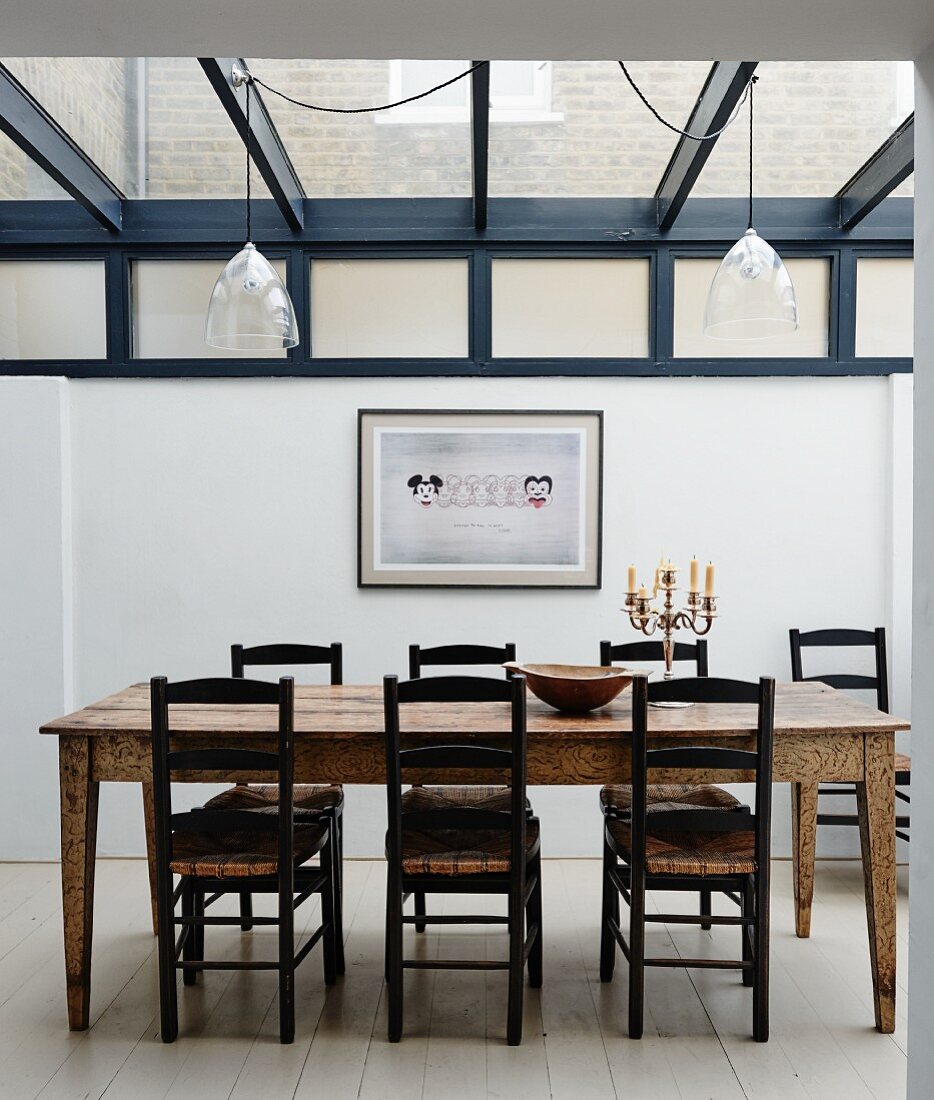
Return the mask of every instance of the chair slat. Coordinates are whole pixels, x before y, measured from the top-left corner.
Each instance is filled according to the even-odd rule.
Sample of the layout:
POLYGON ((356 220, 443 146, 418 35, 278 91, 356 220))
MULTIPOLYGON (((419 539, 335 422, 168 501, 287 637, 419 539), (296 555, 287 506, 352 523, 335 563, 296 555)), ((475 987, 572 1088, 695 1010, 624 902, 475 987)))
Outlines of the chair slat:
POLYGON ((403 769, 414 768, 452 768, 507 769, 511 766, 512 755, 510 751, 487 746, 461 745, 434 745, 404 750, 399 753, 400 764, 403 769))
POLYGON ((876 690, 878 681, 875 677, 859 674, 832 673, 823 675, 802 677, 802 682, 819 682, 833 688, 847 690, 876 690))
POLYGON ((167 683, 165 692, 167 704, 245 705, 274 704, 279 703, 279 687, 277 683, 236 678, 211 678, 167 683))
POLYGON ((875 645, 875 633, 870 630, 842 628, 821 629, 805 632, 799 632, 798 637, 799 644, 803 647, 816 647, 820 646, 833 647, 843 646, 860 647, 866 646, 871 647, 875 645))
POLYGON ((759 704, 759 684, 730 679, 710 677, 676 679, 648 684, 648 698, 650 702, 659 701, 671 701, 705 703, 738 703, 759 704))
POLYGON ((173 831, 178 831, 216 834, 236 832, 276 833, 279 829, 279 819, 277 813, 267 813, 244 810, 209 810, 196 809, 185 812, 171 814, 170 823, 173 831))
POLYGON ((685 810, 654 810, 646 822, 646 831, 653 836, 661 832, 718 833, 755 832, 756 816, 750 812, 738 813, 733 811, 718 809, 687 809, 685 810))
POLYGON ((402 824, 404 829, 428 830, 447 829, 466 830, 473 829, 510 830, 513 815, 506 811, 498 811, 469 807, 460 807, 402 812, 402 824))
POLYGON ((757 752, 710 746, 687 746, 673 748, 648 750, 645 755, 648 768, 684 768, 688 769, 701 768, 712 770, 746 770, 755 771, 758 759, 757 752))
POLYGON ((228 772, 242 770, 251 774, 261 772, 278 770, 278 754, 256 750, 220 747, 212 748, 173 751, 168 753, 167 758, 168 767, 171 771, 190 770, 214 770, 228 772))
POLYGON ((509 702, 512 697, 512 689, 509 680, 487 677, 462 676, 437 676, 420 678, 398 683, 399 703, 420 702, 509 702))

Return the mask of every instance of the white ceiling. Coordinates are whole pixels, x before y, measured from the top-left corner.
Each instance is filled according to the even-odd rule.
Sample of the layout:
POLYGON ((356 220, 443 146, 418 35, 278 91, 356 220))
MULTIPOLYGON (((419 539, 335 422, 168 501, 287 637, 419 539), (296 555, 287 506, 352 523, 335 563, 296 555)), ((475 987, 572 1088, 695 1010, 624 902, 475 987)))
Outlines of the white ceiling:
POLYGON ((673 60, 751 59, 762 60, 892 60, 916 57, 934 40, 934 4, 929 0, 695 0, 65 0, 0 0, 3 55, 53 55, 170 56, 243 55, 266 57, 350 58, 426 57, 673 60))

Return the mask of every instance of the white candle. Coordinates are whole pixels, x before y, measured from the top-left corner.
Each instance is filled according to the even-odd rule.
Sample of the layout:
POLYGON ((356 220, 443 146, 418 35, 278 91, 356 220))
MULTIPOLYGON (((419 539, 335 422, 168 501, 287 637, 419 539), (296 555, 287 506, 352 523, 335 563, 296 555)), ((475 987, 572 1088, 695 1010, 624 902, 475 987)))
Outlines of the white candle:
POLYGON ((636 589, 636 567, 632 563, 628 569, 628 585, 627 592, 630 594, 635 593, 636 589))
POLYGON ((638 597, 641 599, 648 599, 648 592, 646 587, 644 583, 638 590, 638 597))
POLYGON ((714 581, 715 573, 715 567, 711 561, 706 567, 705 584, 705 596, 710 597, 715 595, 714 581))
POLYGON ((699 564, 695 556, 690 563, 690 578, 689 591, 693 593, 699 592, 699 564))

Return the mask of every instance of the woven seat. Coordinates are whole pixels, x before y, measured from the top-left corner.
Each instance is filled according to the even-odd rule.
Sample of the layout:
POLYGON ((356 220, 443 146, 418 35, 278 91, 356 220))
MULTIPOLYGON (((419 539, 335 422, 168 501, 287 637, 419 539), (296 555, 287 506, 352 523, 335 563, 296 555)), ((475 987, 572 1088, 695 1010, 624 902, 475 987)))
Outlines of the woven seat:
MULTIPOLYGON (((272 876, 278 874, 278 838, 276 833, 234 832, 228 834, 179 832, 174 835, 172 845, 172 858, 169 865, 174 874, 226 879, 254 876, 272 876)), ((296 866, 306 862, 320 849, 326 826, 315 824, 297 825, 294 834, 294 854, 296 866)), ((295 820, 301 820, 298 811, 295 820)))
MULTIPOLYGON (((750 874, 756 871, 754 831, 722 833, 685 832, 667 833, 663 836, 646 835, 646 872, 651 875, 675 875, 712 876, 750 874)), ((629 862, 631 855, 631 832, 629 824, 609 818, 608 828, 620 855, 629 862)))
MULTIPOLYGON (((215 810, 246 809, 261 809, 278 805, 278 787, 273 784, 263 784, 251 785, 239 784, 207 800, 204 808, 215 810)), ((335 784, 295 784, 293 790, 293 804, 296 809, 313 810, 323 812, 332 808, 342 810, 344 798, 343 787, 335 784)))
MULTIPOLYGON (((704 808, 735 809, 744 805, 730 793, 715 785, 663 784, 649 784, 646 788, 646 804, 648 813, 679 809, 704 808)), ((632 786, 628 784, 605 785, 600 791, 600 801, 605 811, 630 812, 632 807, 632 786)))
MULTIPOLYGON (((402 794, 401 803, 403 812, 442 809, 455 809, 472 808, 507 812, 511 810, 510 791, 507 786, 455 786, 414 786, 402 794)), ((532 811, 528 798, 525 803, 527 812, 532 811)))
MULTIPOLYGON (((460 830, 404 831, 402 841, 402 868, 405 875, 437 875, 453 877, 488 874, 508 874, 511 868, 510 837, 508 831, 478 830, 460 830)), ((532 859, 539 849, 539 824, 536 818, 527 822, 526 859, 532 859)), ((487 805, 486 809, 497 808, 487 805)))
POLYGON ((910 778, 911 768, 911 757, 906 754, 895 752, 895 771, 897 776, 900 773, 907 774, 910 778))

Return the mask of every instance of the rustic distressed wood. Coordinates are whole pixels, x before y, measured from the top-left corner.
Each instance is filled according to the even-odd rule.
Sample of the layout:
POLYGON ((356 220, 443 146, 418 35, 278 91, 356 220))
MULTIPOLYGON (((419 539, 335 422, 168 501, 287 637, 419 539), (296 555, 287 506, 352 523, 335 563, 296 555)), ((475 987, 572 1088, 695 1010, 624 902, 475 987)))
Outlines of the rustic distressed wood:
POLYGON ((896 864, 895 842, 894 735, 874 735, 865 738, 865 779, 856 785, 873 987, 876 1028, 886 1034, 895 1030, 896 946, 896 897, 895 886, 896 864))
POLYGON ((794 782, 790 784, 792 807, 791 817, 792 835, 793 891, 794 896, 796 933, 800 938, 807 938, 810 934, 811 915, 814 885, 814 870, 816 850, 817 817, 819 784, 815 782, 794 782))
POLYGON ((87 1027, 89 1015, 94 883, 96 863, 96 842, 99 798, 99 785, 91 776, 89 753, 90 744, 85 738, 59 740, 59 759, 61 814, 61 847, 64 939, 66 967, 66 991, 69 1022, 73 1029, 78 1021, 83 1029, 87 1027))
MULTIPOLYGON (((816 682, 778 686, 775 723, 774 779, 805 785, 829 780, 862 783, 866 826, 862 833, 877 1023, 881 1031, 894 1027, 894 825, 894 731, 908 728, 908 724, 816 682)), ((62 798, 63 880, 69 1023, 73 1029, 87 1028, 90 984, 90 941, 98 783, 103 782, 151 782, 149 686, 137 684, 41 728, 42 733, 60 737, 62 798)), ((295 690, 295 782, 385 783, 382 688, 378 687, 298 685, 295 690)), ((528 783, 533 784, 599 784, 630 779, 631 695, 627 691, 606 707, 591 714, 562 714, 531 698, 528 707, 528 783)), ((751 748, 756 707, 698 704, 688 709, 652 711, 649 746, 697 743, 698 738, 726 747, 751 748)), ((268 750, 274 746, 277 717, 274 707, 188 706, 171 715, 176 747, 193 748, 215 744, 217 734, 237 738, 241 746, 268 750)), ((478 703, 454 709, 412 703, 402 709, 405 743, 438 738, 505 740, 509 730, 508 706, 478 703)), ((813 846, 803 843, 797 872, 799 885, 813 879, 813 846)), ((459 781, 489 780, 490 776, 458 772, 459 781)), ((449 781, 451 775, 423 776, 426 783, 449 781)), ((204 777, 190 772, 177 778, 197 783, 204 777)), ((715 778, 699 772, 690 779, 706 783, 715 778)), ((801 814, 798 822, 799 837, 808 815, 801 814)), ((660 783, 675 778, 656 771, 660 783)))
POLYGON ((156 868, 155 843, 155 813, 153 784, 151 780, 144 780, 141 785, 142 791, 145 832, 146 839, 153 935, 158 937, 158 911, 157 892, 158 880, 156 868))

